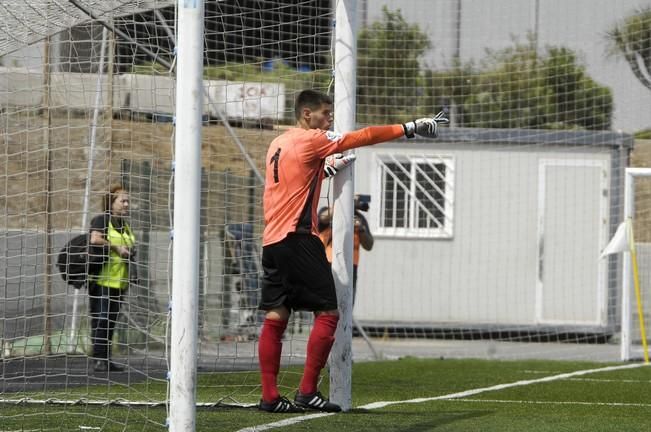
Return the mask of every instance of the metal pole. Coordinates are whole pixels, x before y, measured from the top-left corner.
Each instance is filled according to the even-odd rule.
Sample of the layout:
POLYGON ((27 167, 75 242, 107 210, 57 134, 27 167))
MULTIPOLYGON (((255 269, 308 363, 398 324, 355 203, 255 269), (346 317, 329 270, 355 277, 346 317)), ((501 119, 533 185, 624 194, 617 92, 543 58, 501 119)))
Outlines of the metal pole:
POLYGON ((102 101, 102 82, 104 66, 104 61, 108 35, 108 30, 104 27, 102 31, 102 39, 100 49, 100 56, 97 74, 93 115, 91 123, 91 127, 89 137, 88 161, 82 213, 82 229, 84 232, 87 228, 89 201, 91 190, 91 183, 94 161, 94 154, 96 143, 97 127, 100 108, 102 101))
POLYGON ((538 56, 539 52, 539 43, 540 35, 539 37, 540 25, 540 4, 539 0, 535 0, 534 23, 535 50, 535 51, 538 56))
POLYGON ((203 89, 202 77, 203 71, 203 24, 204 6, 202 0, 178 0, 178 55, 177 59, 176 104, 174 203, 171 327, 171 338, 170 415, 169 424, 171 432, 191 432, 196 430, 196 415, 195 411, 197 355, 200 222, 201 152, 203 89))
MULTIPOLYGON (((91 188, 91 182, 93 171, 98 119, 100 107, 102 103, 102 81, 104 66, 104 60, 108 36, 108 31, 105 26, 102 31, 102 39, 101 43, 99 64, 97 72, 96 88, 93 115, 89 137, 89 144, 87 170, 83 203, 81 229, 85 233, 88 229, 88 217, 91 188)), ((74 289, 71 326, 69 330, 67 353, 73 353, 77 352, 77 333, 79 314, 79 307, 80 289, 74 289)))
POLYGON ((457 65, 460 65, 461 36, 461 27, 462 9, 462 5, 461 0, 456 1, 455 26, 455 44, 453 57, 457 63, 457 65))
POLYGON ((44 258, 44 311, 43 309, 44 324, 43 352, 48 355, 51 354, 51 319, 50 315, 51 309, 51 279, 50 258, 53 240, 52 237, 53 233, 50 216, 52 211, 51 194, 51 187, 53 179, 51 159, 52 161, 52 143, 50 138, 51 124, 50 98, 51 92, 51 80, 50 37, 47 37, 44 42, 44 74, 43 78, 44 82, 44 88, 43 107, 45 118, 44 136, 46 165, 47 172, 45 190, 45 216, 44 226, 45 240, 44 249, 45 253, 44 258))
MULTIPOLYGON (((332 268, 336 286, 340 318, 330 359, 331 363, 330 382, 330 399, 347 411, 352 408, 351 383, 352 367, 352 291, 353 223, 354 211, 353 198, 354 176, 351 168, 334 177, 333 251, 332 268)), ((356 20, 357 0, 343 0, 336 3, 335 52, 335 131, 344 133, 355 129, 356 87, 356 20)))
MULTIPOLYGON (((622 282, 621 325, 620 356, 622 361, 627 361, 631 359, 631 343, 632 321, 631 313, 632 309, 631 298, 631 275, 632 267, 630 250, 625 250, 622 255, 622 282)), ((629 224, 634 215, 634 207, 635 185, 634 177, 631 171, 627 168, 625 171, 624 222, 629 224)))
MULTIPOLYGON (((457 68, 461 68, 461 37, 462 15, 462 0, 456 0, 455 25, 455 42, 453 55, 454 67, 457 68)), ((450 103, 450 127, 457 127, 459 124, 457 101, 453 98, 447 103, 450 103)))

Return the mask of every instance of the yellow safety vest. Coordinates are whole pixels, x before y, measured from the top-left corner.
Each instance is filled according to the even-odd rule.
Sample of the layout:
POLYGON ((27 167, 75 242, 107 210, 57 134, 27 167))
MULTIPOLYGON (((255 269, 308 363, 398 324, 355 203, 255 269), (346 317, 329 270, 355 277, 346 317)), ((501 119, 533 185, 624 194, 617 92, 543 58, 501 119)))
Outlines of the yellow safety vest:
MULTIPOLYGON (((108 262, 102 268, 99 274, 96 276, 95 283, 102 286, 121 289, 128 289, 129 281, 129 259, 122 258, 118 253, 111 249, 109 255, 108 262)), ((115 229, 110 221, 106 238, 112 246, 122 246, 133 247, 135 244, 135 237, 127 224, 124 225, 123 234, 115 229)))

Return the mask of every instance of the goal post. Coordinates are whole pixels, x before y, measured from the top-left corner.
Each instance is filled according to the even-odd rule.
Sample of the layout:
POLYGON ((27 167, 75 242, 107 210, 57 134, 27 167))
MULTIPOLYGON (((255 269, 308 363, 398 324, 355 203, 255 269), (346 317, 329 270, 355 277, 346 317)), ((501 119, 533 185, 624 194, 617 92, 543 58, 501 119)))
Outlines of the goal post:
POLYGON ((176 111, 175 134, 174 191, 172 277, 170 369, 170 432, 194 431, 196 427, 196 375, 197 371, 199 283, 200 241, 202 116, 203 112, 203 28, 204 12, 203 1, 191 0, 179 0, 177 7, 178 15, 178 34, 176 80, 176 111))
POLYGON ((651 208, 645 198, 645 194, 651 186, 651 168, 626 168, 625 173, 624 220, 622 224, 625 229, 625 243, 627 247, 623 249, 621 299, 622 297, 621 328, 621 361, 636 360, 642 358, 645 362, 649 363, 648 342, 649 335, 646 327, 651 313, 650 288, 651 280, 647 277, 641 280, 639 266, 639 255, 648 259, 648 243, 644 245, 637 245, 635 235, 636 227, 640 228, 641 233, 646 233, 648 229, 643 222, 636 222, 636 214, 645 215, 651 208))
MULTIPOLYGON (((352 369, 353 287, 353 227, 351 223, 354 213, 353 198, 354 192, 354 171, 350 169, 335 177, 333 182, 334 212, 332 223, 333 238, 332 243, 332 269, 336 287, 339 315, 339 320, 331 353, 330 398, 346 412, 352 408, 352 369)), ((335 115, 334 119, 335 131, 341 133, 349 132, 356 129, 356 76, 357 0, 343 0, 336 2, 334 61, 335 67, 334 96, 335 115)))

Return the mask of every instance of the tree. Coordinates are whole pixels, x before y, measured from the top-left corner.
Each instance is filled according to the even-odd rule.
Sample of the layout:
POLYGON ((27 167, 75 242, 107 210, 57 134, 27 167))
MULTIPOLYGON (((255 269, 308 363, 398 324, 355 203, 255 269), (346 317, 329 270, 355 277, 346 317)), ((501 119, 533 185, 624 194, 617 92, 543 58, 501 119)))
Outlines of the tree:
POLYGON ((647 88, 651 90, 651 6, 637 10, 636 12, 624 19, 622 23, 617 25, 605 35, 610 43, 609 50, 609 54, 614 55, 621 55, 626 60, 637 79, 647 88))
POLYGON ((610 128, 612 115, 613 103, 610 89, 600 85, 590 78, 572 50, 564 47, 547 47, 538 52, 533 34, 523 43, 514 42, 513 46, 498 50, 487 50, 485 57, 476 66, 473 62, 455 64, 453 68, 445 71, 435 71, 424 69, 419 61, 430 45, 428 38, 417 25, 406 23, 399 10, 392 12, 385 7, 383 11, 383 19, 362 30, 358 39, 358 65, 357 110, 359 123, 372 124, 408 120, 435 112, 454 101, 455 107, 455 122, 456 126, 495 128, 540 128, 601 130, 610 128))
POLYGON ((551 104, 544 127, 550 127, 567 126, 583 128, 590 130, 599 130, 610 129, 612 116, 613 104, 612 93, 610 89, 597 83, 587 75, 584 67, 578 63, 576 56, 570 49, 562 47, 548 47, 546 58, 543 58, 541 72, 544 78, 544 83, 550 93, 549 103, 551 104))
POLYGON ((482 61, 481 69, 477 73, 478 77, 469 97, 462 101, 461 108, 464 112, 467 125, 473 127, 508 128, 539 128, 546 123, 551 110, 550 102, 551 90, 545 86, 544 76, 540 73, 539 60, 532 43, 520 44, 497 51, 487 51, 487 55, 482 61))
POLYGON ((358 84, 357 89, 358 121, 362 123, 381 123, 398 120, 405 116, 413 116, 419 113, 413 108, 421 106, 423 78, 419 60, 430 45, 427 35, 422 32, 417 25, 407 23, 402 16, 400 10, 391 13, 385 5, 383 9, 383 19, 360 31, 358 38, 358 84))
POLYGON ((553 129, 579 129, 601 130, 610 128, 613 104, 611 90, 598 84, 587 75, 585 69, 578 61, 574 52, 564 47, 547 47, 539 55, 531 35, 526 43, 516 43, 511 47, 494 51, 489 50, 478 66, 469 63, 449 72, 433 72, 429 81, 438 85, 429 87, 431 100, 455 100, 458 108, 457 125, 467 127, 553 129))

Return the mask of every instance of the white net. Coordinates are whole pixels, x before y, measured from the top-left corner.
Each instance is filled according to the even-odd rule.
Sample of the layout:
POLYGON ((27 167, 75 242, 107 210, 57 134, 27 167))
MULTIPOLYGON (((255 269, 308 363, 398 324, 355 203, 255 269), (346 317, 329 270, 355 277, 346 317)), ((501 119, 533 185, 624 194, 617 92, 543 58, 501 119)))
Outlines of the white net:
MULTIPOLYGON (((587 18, 573 5, 565 5, 561 13, 546 2, 443 2, 431 7, 420 1, 400 2, 363 2, 362 25, 358 45, 358 120, 367 125, 427 114, 449 106, 452 127, 444 131, 436 142, 393 143, 358 150, 356 193, 371 195, 371 205, 365 215, 376 238, 372 251, 361 251, 355 318, 368 334, 384 339, 375 347, 388 353, 436 354, 443 356, 587 358, 601 356, 617 360, 620 310, 619 273, 616 258, 599 259, 623 213, 623 172, 634 144, 632 136, 608 131, 614 129, 631 133, 648 128, 648 120, 634 113, 626 114, 629 103, 640 108, 649 95, 642 82, 635 80, 636 95, 620 88, 617 70, 631 74, 608 32, 626 28, 626 17, 640 11, 625 8, 615 15, 596 11, 587 18), (588 27, 562 24, 578 19, 590 19, 588 27), (431 21, 418 16, 432 8, 431 21)), ((645 38, 639 27, 630 29, 629 38, 645 38)))
MULTIPOLYGON (((357 121, 360 125, 399 123, 448 108, 452 123, 436 141, 400 141, 357 150, 355 193, 370 197, 368 209, 358 208, 375 238, 372 250, 361 249, 354 315, 357 326, 353 347, 357 359, 411 355, 495 358, 619 358, 622 277, 618 258, 598 258, 622 218, 624 167, 649 165, 643 141, 634 142, 632 134, 647 129, 651 93, 631 70, 631 53, 620 49, 612 29, 628 30, 627 40, 644 34, 626 26, 626 18, 639 12, 623 0, 597 0, 588 10, 579 3, 402 0, 358 2, 357 121), (366 331, 373 344, 357 336, 366 331)), ((0 190, 0 273, 0 356, 0 424, 11 430, 57 430, 83 427, 122 430, 163 429, 166 420, 171 252, 170 248, 175 91, 176 10, 173 1, 22 1, 0 3, 0 190), (138 276, 123 299, 113 342, 113 359, 127 370, 108 374, 93 371, 86 290, 66 286, 55 265, 60 248, 101 212, 101 198, 114 183, 121 183, 131 195, 130 223, 136 236, 138 276)), ((205 405, 256 403, 260 396, 256 346, 261 317, 256 308, 260 292, 261 180, 268 143, 293 123, 293 99, 305 87, 332 93, 333 1, 205 1, 204 114, 202 157, 198 403, 205 405)), ((300 374, 292 365, 302 363, 311 317, 297 312, 284 339, 281 393, 294 391, 300 374)), ((334 205, 332 187, 322 188, 322 205, 334 205)), ((647 267, 642 269, 643 294, 648 291, 647 267)), ((637 240, 648 241, 641 221, 637 240)))
POLYGON ((7 1, 0 4, 0 12, 3 18, 3 24, 0 30, 0 54, 4 55, 17 51, 41 41, 46 37, 51 36, 62 31, 70 31, 73 27, 89 22, 92 16, 99 20, 110 20, 124 16, 127 21, 132 16, 141 12, 148 12, 175 4, 170 0, 122 0, 100 1, 95 0, 69 1, 32 0, 27 2, 13 1, 7 1))
MULTIPOLYGON (((171 172, 173 164, 175 11, 173 2, 35 2, 3 2, 2 65, 0 76, 2 123, 2 271, 5 275, 0 303, 0 345, 2 349, 2 403, 9 408, 0 416, 0 422, 11 429, 104 428, 124 430, 146 427, 163 428, 166 420, 171 252, 171 172), (102 211, 101 197, 116 183, 121 183, 131 195, 130 225, 137 239, 137 279, 124 296, 112 343, 112 359, 126 370, 110 373, 94 371, 87 290, 65 285, 55 264, 65 241, 88 228, 91 219, 102 211), (71 413, 61 425, 51 420, 64 411, 71 413), (75 403, 83 408, 64 408, 75 403)), ((293 97, 302 88, 327 89, 331 79, 330 53, 331 9, 327 2, 271 3, 261 12, 259 4, 236 2, 205 2, 205 89, 202 178, 199 385, 198 404, 253 403, 259 399, 256 342, 260 316, 257 310, 260 271, 261 183, 266 146, 293 117, 293 97)), ((296 320, 287 341, 306 339, 309 322, 296 320)), ((301 362, 304 343, 286 350, 282 363, 301 362)), ((297 373, 284 372, 280 380, 284 392, 295 388, 297 373)))

